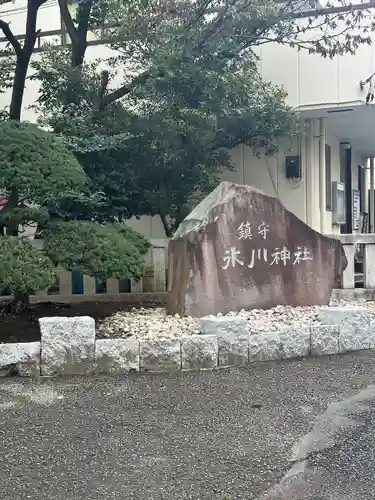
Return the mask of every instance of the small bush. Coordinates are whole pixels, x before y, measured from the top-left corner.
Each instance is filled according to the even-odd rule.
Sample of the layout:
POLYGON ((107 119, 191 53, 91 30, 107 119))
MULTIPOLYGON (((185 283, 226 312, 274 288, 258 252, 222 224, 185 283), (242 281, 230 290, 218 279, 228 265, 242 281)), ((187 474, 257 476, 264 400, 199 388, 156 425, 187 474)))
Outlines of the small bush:
POLYGON ((35 125, 30 123, 11 121, 2 121, 0 125, 0 188, 9 193, 17 193, 17 197, 25 202, 40 204, 44 203, 45 199, 52 196, 58 196, 67 190, 82 187, 86 181, 86 177, 80 165, 72 153, 67 149, 56 135, 42 130, 35 125))
POLYGON ((142 236, 129 228, 125 228, 119 224, 101 224, 83 221, 70 221, 68 222, 58 222, 45 231, 45 252, 55 264, 59 263, 68 270, 77 269, 88 275, 104 279, 108 278, 123 279, 132 278, 137 279, 142 276, 144 264, 144 257, 151 244, 142 236))
POLYGON ((15 237, 0 237, 0 253, 1 257, 0 270, 0 290, 6 290, 14 296, 16 302, 23 302, 27 301, 28 296, 41 291, 50 286, 55 281, 54 268, 53 262, 39 250, 35 248, 26 240, 15 237))

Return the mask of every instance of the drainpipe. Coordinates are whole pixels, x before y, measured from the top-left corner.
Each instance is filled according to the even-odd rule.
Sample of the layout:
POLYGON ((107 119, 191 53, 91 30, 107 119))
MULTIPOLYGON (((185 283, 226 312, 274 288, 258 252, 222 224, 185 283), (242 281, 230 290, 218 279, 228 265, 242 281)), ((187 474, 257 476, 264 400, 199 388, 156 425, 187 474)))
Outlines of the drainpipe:
POLYGON ((326 173, 325 150, 325 123, 323 118, 320 118, 319 121, 319 194, 320 216, 320 232, 324 235, 325 227, 326 198, 326 173))
POLYGON ((370 183, 369 179, 370 159, 366 157, 366 164, 364 170, 363 191, 363 212, 369 214, 369 189, 370 183))
POLYGON ((310 120, 308 133, 305 138, 306 142, 306 152, 305 175, 305 186, 306 208, 306 222, 308 226, 313 227, 313 191, 312 193, 313 183, 312 174, 314 163, 314 120, 310 120))
POLYGON ((375 189, 374 180, 374 157, 370 158, 370 184, 369 215, 369 232, 372 233, 374 232, 374 187, 375 189))

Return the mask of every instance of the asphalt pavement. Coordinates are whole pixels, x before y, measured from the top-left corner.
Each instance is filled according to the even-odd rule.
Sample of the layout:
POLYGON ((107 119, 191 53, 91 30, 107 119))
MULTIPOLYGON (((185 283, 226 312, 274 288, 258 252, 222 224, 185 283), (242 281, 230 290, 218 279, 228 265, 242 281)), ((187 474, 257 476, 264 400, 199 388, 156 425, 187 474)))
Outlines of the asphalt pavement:
POLYGON ((125 378, 101 377, 32 380, 4 379, 0 381, 0 483, 2 500, 145 500, 223 499, 228 495, 232 499, 285 498, 297 500, 296 487, 301 494, 301 483, 312 485, 304 498, 314 500, 366 500, 370 475, 366 463, 374 470, 375 422, 375 389, 361 392, 375 382, 375 354, 368 351, 362 353, 251 365, 247 368, 198 373, 177 373, 173 375, 135 374, 125 378), (349 400, 349 406, 331 405, 358 396, 361 402, 349 400), (333 421, 336 425, 334 432, 328 423, 333 421))

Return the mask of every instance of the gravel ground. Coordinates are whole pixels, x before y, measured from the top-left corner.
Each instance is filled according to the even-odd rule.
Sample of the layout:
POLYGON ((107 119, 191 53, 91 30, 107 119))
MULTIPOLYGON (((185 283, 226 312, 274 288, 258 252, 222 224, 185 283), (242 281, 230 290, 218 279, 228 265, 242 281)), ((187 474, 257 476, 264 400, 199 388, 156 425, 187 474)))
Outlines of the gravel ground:
MULTIPOLYGON (((0 384, 1 500, 224 500, 227 494, 233 500, 253 500, 279 481, 289 467, 294 445, 310 430, 312 420, 331 403, 356 393, 375 380, 375 357, 372 351, 341 356, 313 358, 303 361, 289 361, 255 364, 247 369, 233 369, 199 373, 180 373, 172 375, 136 374, 126 378, 100 377, 36 380, 3 379, 0 384)), ((331 497, 326 493, 313 499, 348 500, 343 496, 331 497)), ((351 500, 367 500, 368 496, 351 496, 351 500)))
MULTIPOLYGON (((120 311, 102 321, 97 330, 97 338, 126 338, 131 336, 138 338, 166 338, 186 336, 200 333, 200 323, 196 318, 188 317, 181 317, 177 314, 173 316, 167 315, 165 308, 148 309, 144 308, 134 309, 130 311, 120 311)), ((317 318, 317 310, 316 306, 308 307, 279 306, 267 310, 255 309, 247 311, 231 312, 224 316, 237 316, 245 318, 248 322, 251 330, 258 331, 267 328, 277 328, 288 326, 294 327, 301 326, 307 326, 320 324, 317 318)), ((375 316, 375 301, 356 302, 340 301, 331 302, 330 306, 351 307, 360 306, 365 307, 375 316)))

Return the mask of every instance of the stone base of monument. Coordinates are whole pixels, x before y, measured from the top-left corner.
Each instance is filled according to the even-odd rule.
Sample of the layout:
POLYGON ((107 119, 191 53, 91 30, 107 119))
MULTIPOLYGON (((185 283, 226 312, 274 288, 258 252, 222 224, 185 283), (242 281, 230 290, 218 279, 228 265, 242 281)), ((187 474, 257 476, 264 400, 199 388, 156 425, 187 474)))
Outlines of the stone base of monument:
POLYGON ((210 370, 223 367, 248 365, 252 363, 314 356, 331 355, 353 351, 375 348, 375 316, 365 307, 342 307, 322 306, 317 308, 317 322, 311 325, 289 326, 266 326, 262 329, 253 329, 245 316, 213 316, 200 318, 200 334, 186 335, 176 338, 139 339, 132 337, 121 339, 96 339, 94 321, 91 317, 68 318, 44 318, 40 320, 41 342, 10 344, 0 345, 0 376, 14 375, 23 376, 41 376, 108 374, 123 375, 132 372, 169 372, 183 370, 210 370))

